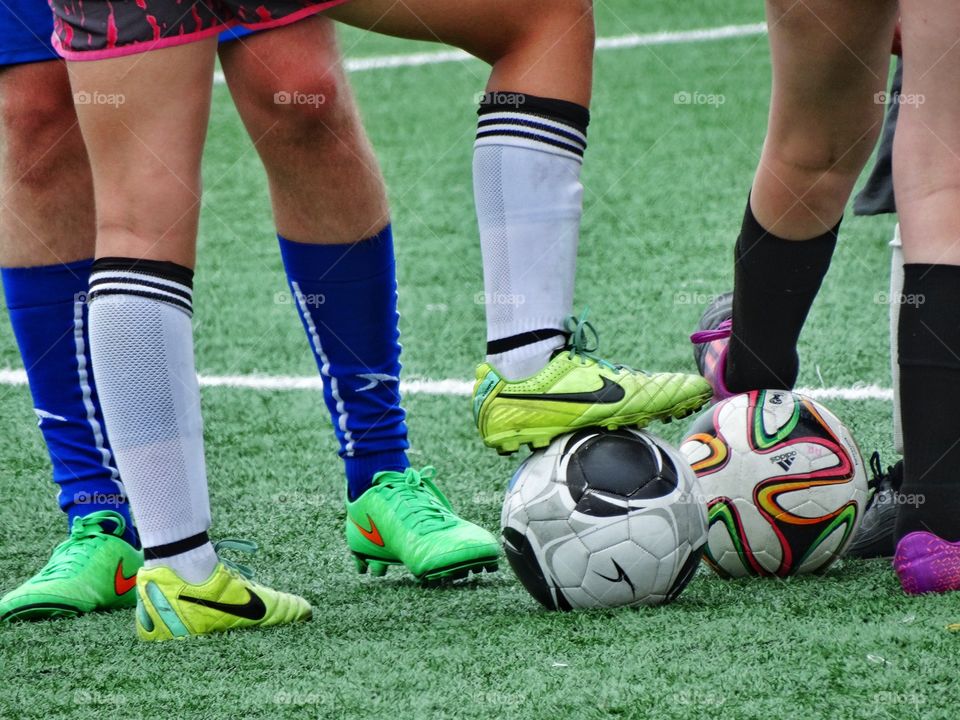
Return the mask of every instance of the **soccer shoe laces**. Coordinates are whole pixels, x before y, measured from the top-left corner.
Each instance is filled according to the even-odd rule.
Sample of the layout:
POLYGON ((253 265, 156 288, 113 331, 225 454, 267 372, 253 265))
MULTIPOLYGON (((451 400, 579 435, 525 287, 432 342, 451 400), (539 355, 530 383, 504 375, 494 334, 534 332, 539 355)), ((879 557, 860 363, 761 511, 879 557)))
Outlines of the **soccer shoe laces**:
POLYGON ((397 498, 400 509, 400 519, 405 523, 409 521, 413 528, 424 534, 449 527, 456 523, 456 518, 445 497, 432 480, 436 475, 436 469, 430 465, 419 471, 409 466, 403 473, 390 471, 378 473, 373 480, 373 485, 383 487, 397 498))
POLYGON ((707 330, 702 330, 692 333, 690 337, 691 342, 695 344, 703 344, 712 342, 716 340, 729 339, 732 333, 732 319, 728 318, 720 323, 716 328, 707 330))
POLYGON ((569 337, 565 349, 570 359, 580 358, 581 364, 586 364, 586 360, 592 360, 602 367, 612 371, 617 374, 627 366, 613 364, 601 358, 596 354, 599 350, 599 333, 592 324, 586 320, 590 309, 586 308, 580 317, 568 316, 564 322, 564 328, 569 337))
POLYGON ((245 539, 225 538, 218 541, 214 544, 214 550, 222 564, 228 569, 248 580, 252 580, 254 574, 252 569, 247 566, 237 562, 220 557, 221 550, 234 550, 246 553, 251 555, 257 552, 258 546, 255 542, 245 539))
MULTIPOLYGON (((70 536, 55 548, 48 562, 37 575, 38 578, 52 579, 72 576, 109 535, 99 523, 104 519, 89 515, 75 518, 71 527, 70 536)), ((110 518, 111 522, 116 522, 119 526, 119 534, 125 530, 124 519, 117 514, 116 518, 110 518)))
POLYGON ((901 463, 888 467, 886 472, 883 471, 880 456, 878 451, 874 451, 870 457, 869 464, 873 476, 868 481, 870 495, 865 509, 870 508, 881 494, 899 491, 903 481, 903 472, 901 463))

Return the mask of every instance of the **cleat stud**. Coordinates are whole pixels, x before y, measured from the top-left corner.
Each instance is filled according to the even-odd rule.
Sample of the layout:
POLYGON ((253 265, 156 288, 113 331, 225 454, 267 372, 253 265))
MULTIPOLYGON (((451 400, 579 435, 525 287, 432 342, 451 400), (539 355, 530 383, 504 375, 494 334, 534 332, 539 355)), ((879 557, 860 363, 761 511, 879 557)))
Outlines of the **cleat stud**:
POLYGON ((365 560, 358 556, 354 555, 354 560, 356 568, 359 574, 365 574, 368 569, 368 565, 365 560))
POLYGON ((369 564, 370 574, 375 577, 382 577, 386 574, 388 565, 385 563, 375 561, 371 561, 369 564))

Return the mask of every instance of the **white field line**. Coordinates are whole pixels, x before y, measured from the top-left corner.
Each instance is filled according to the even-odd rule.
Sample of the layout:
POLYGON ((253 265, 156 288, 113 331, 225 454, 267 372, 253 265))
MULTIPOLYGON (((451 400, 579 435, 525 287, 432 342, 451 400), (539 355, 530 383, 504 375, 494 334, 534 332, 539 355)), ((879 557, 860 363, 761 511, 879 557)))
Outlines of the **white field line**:
MULTIPOLYGON (((262 391, 319 391, 322 387, 321 377, 317 376, 302 377, 257 375, 201 375, 199 379, 202 387, 221 387, 262 391)), ((875 385, 822 388, 800 388, 796 391, 811 398, 825 401, 834 400, 863 401, 873 400, 890 401, 893 396, 892 390, 875 385)), ((454 379, 440 379, 411 378, 402 380, 402 391, 407 394, 469 397, 472 391, 472 383, 466 380, 454 379)), ((0 369, 0 386, 22 386, 27 384, 26 372, 19 369, 0 369)))
MULTIPOLYGON (((680 31, 668 31, 646 34, 632 34, 598 39, 596 45, 597 50, 624 49, 658 45, 705 42, 760 35, 766 32, 766 23, 735 25, 680 31)), ((414 67, 455 62, 463 62, 473 58, 469 54, 460 50, 441 51, 353 58, 345 60, 345 67, 350 72, 359 72, 406 67, 414 67)), ((221 85, 225 82, 223 73, 218 71, 214 77, 214 82, 221 85)))

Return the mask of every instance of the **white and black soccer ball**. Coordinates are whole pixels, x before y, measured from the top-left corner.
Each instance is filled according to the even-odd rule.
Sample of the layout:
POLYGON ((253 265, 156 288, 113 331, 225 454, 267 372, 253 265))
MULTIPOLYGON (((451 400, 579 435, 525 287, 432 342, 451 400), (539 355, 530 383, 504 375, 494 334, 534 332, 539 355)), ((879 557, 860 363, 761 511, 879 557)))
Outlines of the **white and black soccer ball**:
POLYGON ((862 456, 848 428, 824 406, 807 397, 784 390, 758 390, 728 398, 704 413, 693 425, 680 449, 697 474, 708 506, 710 530, 705 560, 722 577, 785 576, 823 571, 843 554, 859 527, 868 500, 868 482, 862 456))
POLYGON ((589 429, 557 437, 548 448, 534 452, 517 470, 507 491, 501 519, 504 550, 513 570, 529 592, 546 608, 556 610, 662 604, 674 600, 695 574, 707 538, 707 515, 694 473, 681 456, 664 441, 641 431, 589 429))

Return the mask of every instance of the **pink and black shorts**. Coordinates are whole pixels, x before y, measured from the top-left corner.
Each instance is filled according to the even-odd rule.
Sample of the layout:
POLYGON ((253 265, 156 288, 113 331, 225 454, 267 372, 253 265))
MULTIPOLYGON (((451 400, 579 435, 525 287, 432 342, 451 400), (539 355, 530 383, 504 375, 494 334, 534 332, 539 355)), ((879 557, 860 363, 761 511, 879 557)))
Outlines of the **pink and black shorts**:
POLYGON ((348 0, 49 0, 54 16, 53 44, 59 54, 69 60, 92 60, 122 56, 192 42, 216 35, 225 29, 240 25, 255 30, 270 28, 288 24, 343 3, 348 0))

